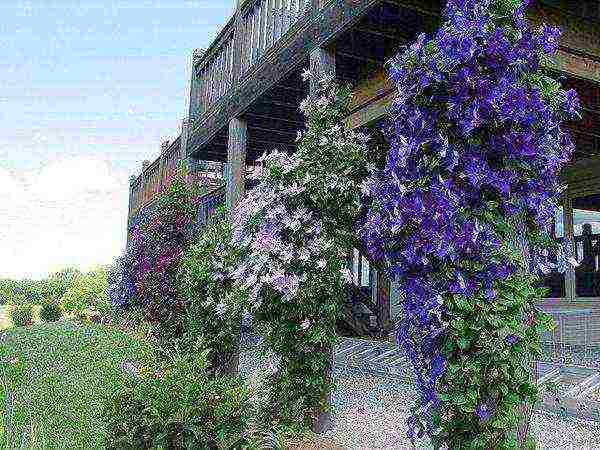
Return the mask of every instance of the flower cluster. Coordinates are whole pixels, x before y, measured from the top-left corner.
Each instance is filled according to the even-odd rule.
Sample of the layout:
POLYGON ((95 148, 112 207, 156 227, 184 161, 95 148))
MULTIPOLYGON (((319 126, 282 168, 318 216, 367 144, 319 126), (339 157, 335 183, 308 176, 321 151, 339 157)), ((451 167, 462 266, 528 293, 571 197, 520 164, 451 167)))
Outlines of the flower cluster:
POLYGON ((335 246, 334 241, 323 233, 322 223, 304 205, 305 186, 289 181, 300 164, 297 155, 289 155, 276 151, 263 155, 259 160, 264 166, 250 177, 259 181, 258 186, 249 192, 234 213, 232 243, 246 252, 243 262, 236 267, 232 274, 249 293, 251 309, 259 308, 265 295, 269 293, 277 293, 283 302, 291 302, 301 295, 301 287, 307 283, 316 265, 317 271, 337 271, 341 279, 341 268, 338 260, 344 257, 344 252, 335 246))
MULTIPOLYGON (((389 75, 398 88, 387 133, 391 145, 383 172, 374 172, 363 184, 363 191, 373 204, 359 232, 372 257, 386 265, 391 278, 398 281, 403 294, 404 318, 396 336, 413 363, 421 397, 411 424, 435 437, 446 424, 440 419, 441 406, 450 400, 441 396, 450 369, 475 351, 483 331, 461 327, 466 317, 504 299, 501 282, 516 281, 519 269, 537 270, 547 264, 548 250, 531 236, 547 230, 555 209, 560 188, 558 173, 573 151, 573 143, 560 124, 577 117, 579 107, 576 92, 562 90, 559 83, 542 73, 541 68, 556 48, 560 31, 548 25, 533 31, 524 18, 527 1, 491 0, 449 0, 444 15, 444 24, 432 39, 423 34, 404 52, 391 61, 389 75), (524 224, 520 238, 525 241, 530 258, 524 258, 510 241, 516 223, 524 224), (453 347, 452 339, 466 339, 453 347)), ((489 407, 488 394, 477 387, 472 400, 479 403, 477 413, 467 410, 453 424, 469 423, 474 415, 484 417, 503 409, 489 407)), ((517 316, 525 306, 520 305, 512 311, 517 316)))
POLYGON ((185 303, 177 288, 176 276, 180 261, 192 241, 194 214, 197 202, 197 190, 185 181, 185 174, 179 174, 161 195, 155 205, 139 217, 131 230, 131 238, 125 253, 117 263, 117 268, 111 278, 109 294, 114 305, 126 308, 135 308, 143 312, 145 320, 152 324, 154 337, 163 345, 170 346, 173 339, 181 335, 182 329, 182 319, 185 307, 185 303))
POLYGON ((220 207, 213 216, 210 224, 206 224, 199 236, 198 241, 191 246, 181 262, 178 275, 179 292, 185 298, 186 306, 182 344, 181 348, 190 349, 201 336, 205 346, 211 351, 208 357, 210 368, 226 373, 234 372, 237 362, 235 361, 241 320, 241 309, 245 303, 243 293, 236 287, 230 274, 237 262, 238 250, 231 243, 231 229, 225 210, 220 207))
POLYGON ((128 253, 126 252, 118 257, 108 270, 107 275, 107 296, 112 306, 116 308, 128 308, 136 295, 134 282, 132 274, 130 270, 132 266, 131 261, 128 261, 128 253))
POLYGON ((301 109, 306 116, 306 129, 297 138, 298 150, 293 156, 273 150, 260 158, 261 166, 250 176, 259 183, 243 199, 234 211, 232 243, 240 249, 240 260, 232 275, 248 294, 248 309, 255 325, 264 329, 269 345, 282 362, 270 379, 270 410, 267 420, 276 420, 287 425, 310 425, 327 407, 325 400, 331 389, 331 379, 327 374, 331 367, 331 351, 336 339, 336 324, 343 295, 343 285, 349 275, 344 268, 346 255, 354 238, 353 225, 361 209, 359 184, 367 172, 367 137, 346 128, 341 122, 348 110, 350 89, 338 87, 332 80, 323 80, 318 93, 302 103, 301 109))

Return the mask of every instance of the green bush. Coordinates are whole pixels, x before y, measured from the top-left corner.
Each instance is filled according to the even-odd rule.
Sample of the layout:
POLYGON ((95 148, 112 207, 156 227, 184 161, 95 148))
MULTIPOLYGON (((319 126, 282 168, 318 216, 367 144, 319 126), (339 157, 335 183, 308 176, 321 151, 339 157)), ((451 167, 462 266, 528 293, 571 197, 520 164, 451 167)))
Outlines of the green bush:
POLYGON ((250 406, 250 392, 239 377, 207 377, 207 356, 210 351, 196 346, 197 351, 179 355, 155 369, 142 368, 130 381, 124 390, 116 396, 105 401, 104 416, 107 426, 106 448, 110 450, 125 449, 147 449, 162 448, 175 450, 186 449, 256 449, 255 443, 248 430, 250 406))
POLYGON ((33 323, 33 309, 31 305, 26 304, 24 305, 15 305, 10 313, 10 317, 15 327, 20 327, 30 325, 33 323))
POLYGON ((62 310, 59 304, 55 301, 50 300, 43 303, 39 314, 40 318, 43 322, 56 322, 61 318, 62 314, 62 310))

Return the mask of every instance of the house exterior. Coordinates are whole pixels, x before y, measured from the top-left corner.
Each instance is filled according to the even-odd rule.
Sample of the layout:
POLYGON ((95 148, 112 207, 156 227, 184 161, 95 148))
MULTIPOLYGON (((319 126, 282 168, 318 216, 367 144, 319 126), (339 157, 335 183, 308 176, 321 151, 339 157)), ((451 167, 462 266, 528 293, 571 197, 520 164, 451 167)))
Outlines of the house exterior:
MULTIPOLYGON (((191 58, 192 71, 187 118, 183 120, 180 134, 174 141, 163 143, 160 158, 144 163, 141 175, 131 178, 130 192, 129 225, 133 224, 140 213, 152 205, 152 200, 167 184, 179 160, 187 165, 191 176, 211 185, 210 204, 224 201, 230 206, 236 204, 247 187, 246 173, 263 151, 273 149, 294 151, 296 133, 304 125, 298 104, 315 88, 302 80, 301 73, 308 68, 315 74, 332 74, 341 82, 351 82, 355 89, 352 111, 346 120, 351 127, 377 130, 394 95, 394 86, 387 80, 384 63, 420 32, 433 33, 439 24, 444 0, 237 0, 236 11, 207 49, 195 50, 191 58)), ((582 122, 569 124, 578 149, 563 177, 568 186, 562 206, 556 215, 555 239, 573 241, 573 255, 580 265, 570 268, 566 274, 552 273, 543 281, 550 289, 550 298, 539 300, 549 310, 586 310, 585 314, 600 316, 600 2, 596 0, 538 0, 531 10, 530 19, 535 23, 547 22, 561 27, 563 34, 557 59, 547 70, 564 78, 563 83, 579 92, 585 110, 582 122)), ((348 260, 354 272, 355 296, 361 305, 349 313, 348 320, 356 334, 376 335, 381 332, 398 311, 397 288, 369 267, 368 261, 356 251, 348 260)), ((206 220, 211 213, 208 207, 198 214, 206 220)), ((594 337, 600 341, 600 319, 594 337)), ((380 136, 372 145, 385 145, 380 136)))

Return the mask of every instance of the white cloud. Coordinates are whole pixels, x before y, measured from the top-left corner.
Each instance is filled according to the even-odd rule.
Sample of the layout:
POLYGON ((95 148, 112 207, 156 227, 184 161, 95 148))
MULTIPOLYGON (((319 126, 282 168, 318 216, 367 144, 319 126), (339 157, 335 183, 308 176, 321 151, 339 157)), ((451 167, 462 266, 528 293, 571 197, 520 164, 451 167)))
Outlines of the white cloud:
POLYGON ((53 161, 38 171, 16 174, 0 168, 0 276, 40 278, 67 265, 75 265, 85 270, 99 264, 109 263, 119 253, 124 243, 124 230, 128 196, 126 174, 117 175, 106 160, 100 158, 80 156, 53 161))

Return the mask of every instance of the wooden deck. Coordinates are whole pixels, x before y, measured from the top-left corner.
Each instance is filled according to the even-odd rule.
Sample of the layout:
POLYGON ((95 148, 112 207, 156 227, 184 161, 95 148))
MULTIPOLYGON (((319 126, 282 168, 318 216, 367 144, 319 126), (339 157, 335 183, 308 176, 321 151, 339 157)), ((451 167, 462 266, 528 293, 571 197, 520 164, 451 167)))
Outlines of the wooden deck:
MULTIPOLYGON (((394 87, 386 77, 384 64, 420 32, 434 33, 439 24, 443 0, 239 0, 236 12, 226 23, 208 48, 195 50, 191 56, 190 106, 177 139, 162 144, 160 158, 143 163, 141 175, 131 178, 130 190, 129 225, 134 224, 169 182, 179 162, 191 168, 207 162, 222 164, 220 175, 226 186, 225 195, 228 206, 236 204, 247 186, 245 176, 247 170, 263 152, 274 149, 291 152, 295 150, 297 133, 305 124, 298 106, 311 91, 311 85, 300 76, 305 69, 334 75, 339 81, 351 83, 355 88, 355 99, 347 122, 351 127, 372 126, 384 115, 393 97, 394 87)), ((547 69, 568 77, 567 84, 580 92, 584 109, 584 121, 571 125, 577 146, 576 158, 597 160, 600 153, 600 11, 597 0, 582 0, 576 4, 559 0, 540 0, 529 16, 534 23, 545 21, 562 27, 564 31, 556 63, 547 69)), ((586 162, 573 174, 568 172, 564 175, 572 193, 588 192, 599 178, 586 162)), ((389 319, 389 311, 381 309, 387 283, 383 281, 376 286, 378 293, 366 307, 376 315, 380 331, 389 319)), ((590 339, 600 341, 600 312, 593 301, 583 304, 547 301, 549 307, 572 308, 592 304, 594 311, 590 339)), ((568 278, 566 295, 573 299, 576 279, 568 278)), ((353 326, 368 334, 369 322, 362 320, 353 326)), ((203 224, 206 219, 201 213, 199 219, 203 224)))

